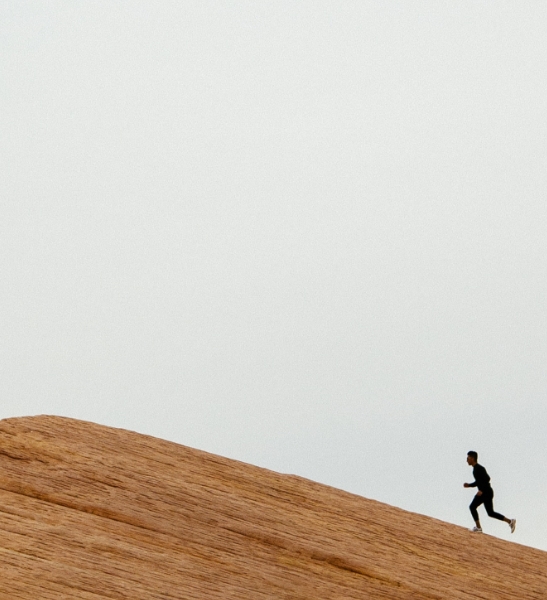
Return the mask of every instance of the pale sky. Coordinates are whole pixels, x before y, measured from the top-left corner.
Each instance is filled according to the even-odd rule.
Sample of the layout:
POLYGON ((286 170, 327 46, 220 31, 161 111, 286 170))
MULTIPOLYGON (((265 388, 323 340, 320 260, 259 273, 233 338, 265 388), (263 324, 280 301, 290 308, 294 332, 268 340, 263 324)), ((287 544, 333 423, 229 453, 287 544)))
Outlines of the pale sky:
POLYGON ((492 476, 496 510, 519 520, 516 533, 480 512, 486 533, 547 550, 547 369, 547 5, 544 1, 208 0, 54 1, 0 0, 0 417, 58 414, 134 430, 286 473, 294 473, 371 498, 468 527, 474 525, 468 510, 474 492, 461 486, 473 478, 465 454, 473 448, 492 476))

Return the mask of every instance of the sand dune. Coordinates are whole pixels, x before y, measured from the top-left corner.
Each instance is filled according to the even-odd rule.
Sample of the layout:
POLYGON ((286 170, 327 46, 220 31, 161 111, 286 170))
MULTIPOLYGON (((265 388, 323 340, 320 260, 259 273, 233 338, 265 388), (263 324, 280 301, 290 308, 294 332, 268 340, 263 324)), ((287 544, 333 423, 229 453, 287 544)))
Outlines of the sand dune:
POLYGON ((63 418, 43 416, 0 421, 0 600, 129 599, 342 599, 432 600, 437 599, 547 599, 547 553, 483 535, 474 535, 461 528, 290 475, 281 474, 136 433, 63 418))

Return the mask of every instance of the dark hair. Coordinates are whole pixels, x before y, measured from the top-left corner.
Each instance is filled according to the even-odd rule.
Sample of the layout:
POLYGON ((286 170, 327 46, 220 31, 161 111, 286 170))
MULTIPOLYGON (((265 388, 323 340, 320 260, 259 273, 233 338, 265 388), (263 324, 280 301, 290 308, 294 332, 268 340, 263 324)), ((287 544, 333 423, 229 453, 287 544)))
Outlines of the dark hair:
POLYGON ((478 455, 476 451, 470 451, 466 454, 471 457, 475 460, 478 460, 478 455))

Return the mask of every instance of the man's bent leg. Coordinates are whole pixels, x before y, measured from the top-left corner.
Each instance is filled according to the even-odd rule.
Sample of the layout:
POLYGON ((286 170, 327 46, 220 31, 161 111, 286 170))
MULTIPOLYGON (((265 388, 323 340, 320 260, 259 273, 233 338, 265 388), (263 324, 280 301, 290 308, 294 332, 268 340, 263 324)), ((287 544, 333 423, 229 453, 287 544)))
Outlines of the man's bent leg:
POLYGON ((476 523, 480 522, 479 521, 479 517, 478 514, 477 509, 484 501, 483 497, 481 496, 476 495, 473 499, 473 500, 469 507, 470 510, 473 518, 476 523))

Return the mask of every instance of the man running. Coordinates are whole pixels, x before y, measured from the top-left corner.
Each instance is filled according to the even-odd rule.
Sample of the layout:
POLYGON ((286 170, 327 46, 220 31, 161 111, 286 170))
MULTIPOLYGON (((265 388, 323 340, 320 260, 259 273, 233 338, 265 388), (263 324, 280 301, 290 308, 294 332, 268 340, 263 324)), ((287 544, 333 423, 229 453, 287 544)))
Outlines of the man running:
POLYGON ((477 510, 480 505, 484 504, 487 514, 492 518, 504 521, 509 524, 512 534, 515 530, 516 524, 516 519, 509 519, 502 515, 494 511, 493 502, 494 492, 490 484, 490 478, 485 468, 477 462, 478 458, 477 452, 470 450, 467 454, 467 463, 473 467, 473 473, 475 480, 472 484, 464 483, 464 488, 477 487, 478 491, 469 507, 476 525, 471 531, 482 533, 482 530, 477 510))

